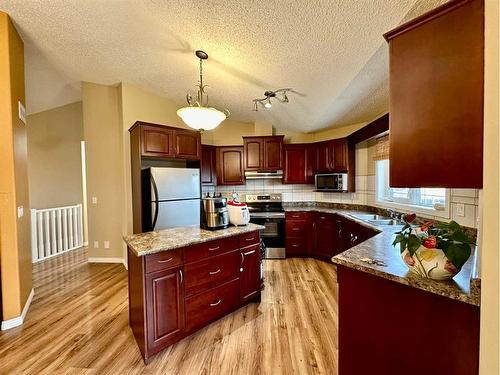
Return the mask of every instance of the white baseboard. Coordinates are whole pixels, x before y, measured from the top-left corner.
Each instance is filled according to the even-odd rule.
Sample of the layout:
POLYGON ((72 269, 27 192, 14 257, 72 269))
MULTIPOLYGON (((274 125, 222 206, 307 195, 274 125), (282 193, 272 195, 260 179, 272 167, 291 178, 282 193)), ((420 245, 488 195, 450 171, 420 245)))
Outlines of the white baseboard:
POLYGON ((126 270, 128 270, 128 264, 127 259, 122 259, 122 262, 126 270))
POLYGON ((7 320, 1 322, 1 331, 6 330, 22 325, 29 309, 31 303, 34 296, 34 289, 31 289, 31 291, 25 304, 20 316, 7 320))
POLYGON ((88 263, 118 263, 123 264, 123 260, 122 258, 114 257, 89 257, 88 259, 88 263))

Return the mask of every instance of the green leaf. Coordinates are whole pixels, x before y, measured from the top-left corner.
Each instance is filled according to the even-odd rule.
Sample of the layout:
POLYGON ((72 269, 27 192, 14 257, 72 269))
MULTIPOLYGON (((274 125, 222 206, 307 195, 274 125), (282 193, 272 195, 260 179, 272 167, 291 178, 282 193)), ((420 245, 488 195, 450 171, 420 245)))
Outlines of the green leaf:
POLYGON ((405 250, 407 246, 407 241, 408 243, 406 236, 400 243, 400 251, 402 254, 405 250))
POLYGON ((405 237, 403 234, 397 234, 395 237, 394 241, 393 241, 392 245, 395 246, 406 238, 405 237))
POLYGON ((456 267, 459 272, 462 267, 466 262, 470 256, 471 252, 471 248, 469 244, 462 244, 450 243, 443 251, 451 263, 456 267))
POLYGON ((410 234, 408 238, 407 248, 411 256, 413 256, 416 251, 421 245, 421 241, 416 235, 412 234, 410 234))
POLYGON ((451 235, 451 239, 456 242, 465 243, 469 243, 471 242, 468 235, 464 232, 460 230, 455 232, 451 235))

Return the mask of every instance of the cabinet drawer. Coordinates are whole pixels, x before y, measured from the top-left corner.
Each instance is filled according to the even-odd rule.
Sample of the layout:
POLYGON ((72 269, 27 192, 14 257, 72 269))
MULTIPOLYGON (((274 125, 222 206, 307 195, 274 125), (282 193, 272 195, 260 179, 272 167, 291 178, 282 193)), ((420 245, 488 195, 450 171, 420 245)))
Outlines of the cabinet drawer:
POLYGON ((296 238, 291 238, 287 237, 286 240, 286 251, 287 255, 305 255, 307 252, 307 241, 306 237, 296 238))
POLYGON ((306 220, 308 216, 308 213, 306 212, 296 212, 292 211, 290 212, 286 212, 286 220, 306 220))
POLYGON ((239 279, 235 279, 233 280, 195 296, 190 297, 186 299, 186 318, 187 316, 186 328, 188 332, 193 330, 193 329, 201 327, 233 310, 237 306, 239 299, 239 279))
POLYGON ((200 292, 203 292, 222 283, 237 277, 240 263, 240 256, 238 251, 233 252, 206 259, 198 262, 185 265, 186 280, 185 284, 186 290, 186 295, 190 296, 200 292))
POLYGON ((336 217, 334 214, 317 212, 315 215, 315 220, 321 222, 334 222, 336 217))
POLYGON ((239 235, 239 244, 240 248, 246 247, 260 242, 260 238, 258 230, 253 232, 245 233, 239 235))
POLYGON ((215 240, 190 246, 185 249, 185 263, 193 262, 204 259, 209 257, 218 255, 238 248, 238 236, 232 236, 234 237, 229 237, 215 240))
POLYGON ((175 250, 166 251, 145 256, 145 265, 146 273, 149 273, 164 270, 171 268, 176 267, 182 264, 182 249, 177 249, 175 250))
POLYGON ((308 222, 304 220, 287 220, 286 223, 286 237, 302 237, 306 236, 307 231, 308 227, 308 222))

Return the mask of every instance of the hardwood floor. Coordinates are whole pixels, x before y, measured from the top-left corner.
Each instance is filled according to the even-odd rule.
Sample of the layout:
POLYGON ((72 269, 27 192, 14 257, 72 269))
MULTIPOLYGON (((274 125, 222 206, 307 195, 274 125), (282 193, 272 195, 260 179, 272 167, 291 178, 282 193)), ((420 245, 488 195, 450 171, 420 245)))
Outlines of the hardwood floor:
POLYGON ((265 260, 265 287, 260 304, 253 303, 223 318, 202 330, 172 346, 155 357, 149 365, 145 366, 128 324, 127 273, 122 265, 88 264, 85 250, 77 250, 35 265, 34 276, 35 296, 23 326, 0 332, 0 374, 246 374, 337 374, 337 289, 335 266, 312 259, 265 260))

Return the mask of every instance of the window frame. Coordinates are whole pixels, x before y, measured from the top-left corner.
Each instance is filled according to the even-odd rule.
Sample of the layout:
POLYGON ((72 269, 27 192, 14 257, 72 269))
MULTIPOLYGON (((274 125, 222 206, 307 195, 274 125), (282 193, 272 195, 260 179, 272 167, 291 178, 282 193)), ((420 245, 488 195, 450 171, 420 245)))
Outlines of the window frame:
MULTIPOLYGON (((405 212, 412 212, 426 216, 432 216, 446 219, 450 218, 450 211, 451 204, 450 199, 451 195, 450 193, 451 189, 445 188, 445 199, 444 210, 436 210, 435 208, 418 205, 411 203, 396 202, 383 199, 380 198, 380 189, 381 187, 378 162, 383 161, 378 159, 375 163, 375 200, 376 206, 395 209, 405 212)), ((388 167, 385 173, 389 175, 389 169, 388 167)), ((410 195, 411 197, 412 188, 410 188, 410 195)))

